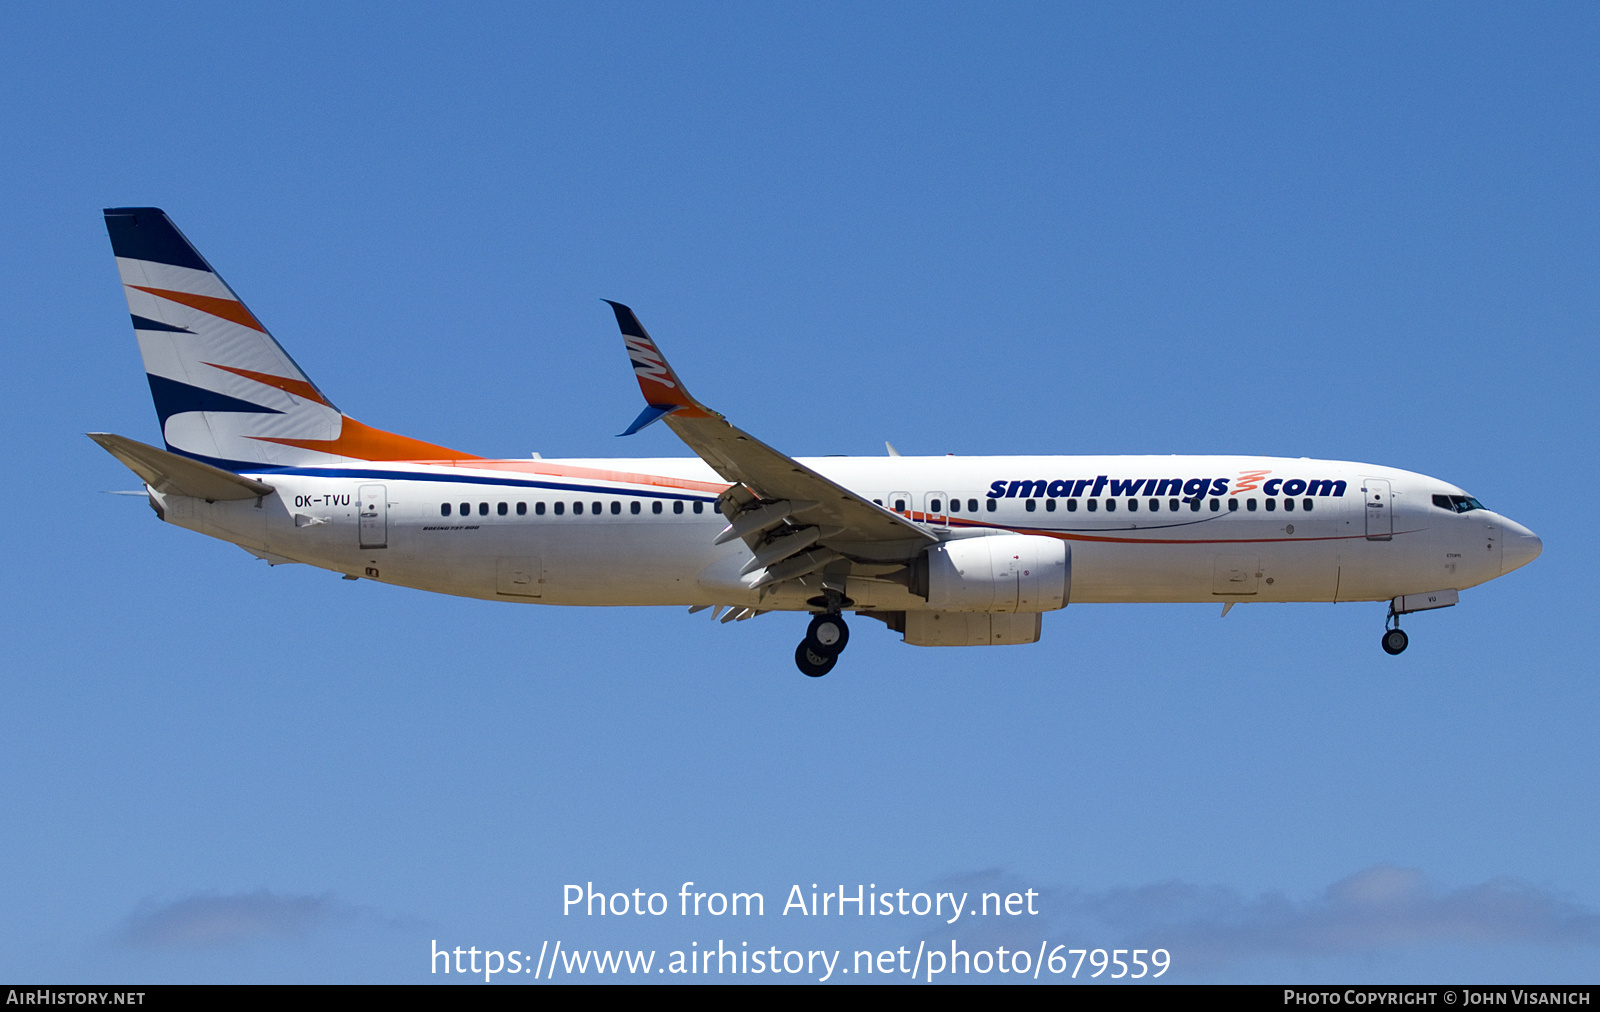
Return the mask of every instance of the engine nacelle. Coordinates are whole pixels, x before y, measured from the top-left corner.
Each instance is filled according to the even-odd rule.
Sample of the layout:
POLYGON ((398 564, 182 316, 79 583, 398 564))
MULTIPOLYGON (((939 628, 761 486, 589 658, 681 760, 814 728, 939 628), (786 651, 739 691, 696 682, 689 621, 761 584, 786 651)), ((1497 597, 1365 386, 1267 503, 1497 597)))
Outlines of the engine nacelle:
POLYGON ((1012 534, 962 539, 946 542, 927 551, 926 598, 930 608, 944 612, 1041 612, 1063 608, 1070 598, 1071 566, 1070 547, 1060 539, 1045 536, 1012 534))
POLYGON ((904 642, 916 646, 974 646, 1027 644, 1039 641, 1043 617, 1038 613, 992 613, 912 611, 904 614, 904 642))

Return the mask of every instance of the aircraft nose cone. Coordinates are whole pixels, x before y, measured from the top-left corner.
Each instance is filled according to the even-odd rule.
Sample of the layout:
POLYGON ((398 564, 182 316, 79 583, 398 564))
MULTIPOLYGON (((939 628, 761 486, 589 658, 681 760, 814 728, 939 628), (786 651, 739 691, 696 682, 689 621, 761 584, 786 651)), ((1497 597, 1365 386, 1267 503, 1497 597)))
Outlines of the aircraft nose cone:
POLYGON ((1504 574, 1527 564, 1537 558, 1542 552, 1543 547, 1542 540, 1530 530, 1510 520, 1503 520, 1504 532, 1502 554, 1504 574))

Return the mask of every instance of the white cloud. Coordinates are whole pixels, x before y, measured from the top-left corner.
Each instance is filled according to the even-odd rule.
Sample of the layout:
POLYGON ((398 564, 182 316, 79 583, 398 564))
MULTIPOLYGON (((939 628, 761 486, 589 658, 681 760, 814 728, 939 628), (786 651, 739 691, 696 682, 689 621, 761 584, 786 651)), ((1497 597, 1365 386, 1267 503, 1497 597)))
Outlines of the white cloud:
MULTIPOLYGON (((1600 946, 1600 915, 1565 898, 1522 881, 1505 878, 1453 889, 1436 884, 1418 870, 1378 865, 1334 883, 1316 898, 1299 902, 1275 891, 1250 897, 1232 888, 1175 882, 1094 892, 1070 889, 1046 889, 1038 900, 1041 918, 970 919, 957 934, 977 944, 1038 941, 1042 932, 1058 940, 1093 946, 1162 947, 1184 953, 1185 963, 1194 968, 1216 967, 1262 957, 1331 957, 1437 945, 1571 947, 1600 946)), ((993 871, 952 877, 937 887, 971 892, 1020 891, 1028 887, 1020 879, 993 871)))
POLYGON ((335 902, 330 895, 314 896, 282 895, 263 889, 252 892, 222 895, 214 893, 198 894, 167 903, 144 902, 131 914, 116 936, 118 944, 135 949, 192 950, 242 945, 259 941, 301 938, 323 924, 350 916, 353 911, 335 902))

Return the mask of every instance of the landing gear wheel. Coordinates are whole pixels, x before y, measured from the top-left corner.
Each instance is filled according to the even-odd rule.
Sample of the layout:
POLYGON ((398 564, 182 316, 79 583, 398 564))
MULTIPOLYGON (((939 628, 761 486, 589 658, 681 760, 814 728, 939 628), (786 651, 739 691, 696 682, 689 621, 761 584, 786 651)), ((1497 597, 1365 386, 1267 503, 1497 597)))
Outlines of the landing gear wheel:
POLYGON ((795 660, 800 671, 810 677, 822 677, 832 670, 838 659, 837 654, 820 654, 813 651, 806 642, 802 642, 796 649, 795 660))
POLYGON ((1408 637, 1406 633, 1397 627, 1386 631, 1381 640, 1383 650, 1390 655, 1397 655, 1403 652, 1408 646, 1408 637))
POLYGON ((814 653, 836 656, 843 651, 849 641, 849 629, 842 616, 836 613, 818 614, 811 620, 803 644, 814 653))

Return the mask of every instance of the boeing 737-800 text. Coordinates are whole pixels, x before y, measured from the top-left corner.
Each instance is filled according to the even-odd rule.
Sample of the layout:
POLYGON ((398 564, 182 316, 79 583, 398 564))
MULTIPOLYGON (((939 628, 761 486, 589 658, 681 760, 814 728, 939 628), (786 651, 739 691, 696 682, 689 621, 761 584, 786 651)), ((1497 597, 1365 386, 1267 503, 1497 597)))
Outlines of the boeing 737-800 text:
POLYGON ((160 519, 234 543, 270 563, 301 562, 359 578, 488 600, 590 606, 678 605, 736 622, 774 610, 813 615, 795 661, 808 676, 829 672, 849 639, 843 612, 879 619, 913 645, 934 646, 1023 644, 1038 641, 1043 613, 1077 602, 1222 602, 1368 601, 1389 602, 1382 647, 1393 655, 1407 646, 1400 615, 1456 604, 1459 592, 1528 564, 1543 548, 1538 537, 1447 482, 1395 468, 1339 461, 1233 456, 790 458, 742 431, 692 397, 628 306, 610 303, 647 406, 624 435, 663 420, 697 456, 671 459, 487 459, 366 426, 340 411, 297 365, 159 208, 106 209, 105 219, 159 420, 165 450, 104 432, 90 436, 139 476, 160 519))

